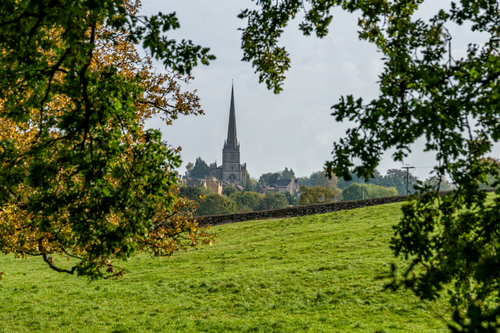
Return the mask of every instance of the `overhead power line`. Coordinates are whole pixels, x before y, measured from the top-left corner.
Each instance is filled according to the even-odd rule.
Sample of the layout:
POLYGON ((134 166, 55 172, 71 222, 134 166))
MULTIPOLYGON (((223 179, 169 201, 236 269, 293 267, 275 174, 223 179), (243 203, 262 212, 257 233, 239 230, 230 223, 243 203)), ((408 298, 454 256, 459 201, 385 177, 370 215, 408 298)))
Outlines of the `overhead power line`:
POLYGON ((408 164, 405 165, 407 166, 402 166, 402 169, 406 169, 407 173, 407 194, 411 194, 409 192, 409 171, 410 169, 414 169, 416 167, 411 166, 408 164))

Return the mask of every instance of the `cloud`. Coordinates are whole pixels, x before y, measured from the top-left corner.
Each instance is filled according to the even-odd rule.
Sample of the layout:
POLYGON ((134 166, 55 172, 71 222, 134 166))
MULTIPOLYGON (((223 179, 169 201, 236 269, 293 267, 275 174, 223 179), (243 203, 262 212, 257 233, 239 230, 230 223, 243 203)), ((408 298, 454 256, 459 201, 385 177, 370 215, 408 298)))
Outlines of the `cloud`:
MULTIPOLYGON (((352 94, 367 101, 378 96, 378 76, 383 68, 381 56, 373 45, 358 39, 357 16, 336 8, 333 12, 334 17, 328 36, 322 39, 303 36, 297 29, 299 21, 295 21, 286 30, 282 42, 291 54, 292 68, 287 75, 283 92, 277 96, 258 83, 258 77, 249 63, 242 62, 241 33, 237 28, 245 26, 245 22, 235 17, 241 10, 255 3, 241 0, 223 1, 209 1, 202 0, 180 1, 148 0, 143 2, 142 14, 177 12, 181 25, 180 29, 167 35, 179 39, 192 39, 194 43, 210 47, 218 59, 209 66, 198 66, 193 73, 195 80, 188 88, 197 89, 206 115, 201 117, 182 117, 168 127, 155 120, 148 123, 153 127, 161 129, 165 137, 171 144, 183 147, 182 158, 185 162, 194 161, 199 155, 208 163, 222 160, 222 147, 227 134, 231 83, 234 78, 238 138, 241 144, 241 163, 246 162, 251 176, 256 177, 263 173, 281 170, 285 167, 293 168, 298 176, 304 176, 323 168, 325 161, 331 158, 333 142, 344 135, 349 123, 337 123, 330 114, 332 105, 338 102, 340 96, 352 94)), ((460 55, 467 43, 477 37, 461 27, 452 26, 450 30, 454 37, 453 42, 458 48, 452 52, 460 55)), ((433 165, 434 159, 432 154, 422 153, 423 145, 419 140, 405 163, 433 165)), ((386 169, 401 167, 400 163, 393 162, 390 151, 383 156, 379 170, 384 173, 386 169)), ((448 1, 427 1, 424 16, 434 12, 448 1)), ((414 171, 424 178, 428 170, 418 170, 414 171)))

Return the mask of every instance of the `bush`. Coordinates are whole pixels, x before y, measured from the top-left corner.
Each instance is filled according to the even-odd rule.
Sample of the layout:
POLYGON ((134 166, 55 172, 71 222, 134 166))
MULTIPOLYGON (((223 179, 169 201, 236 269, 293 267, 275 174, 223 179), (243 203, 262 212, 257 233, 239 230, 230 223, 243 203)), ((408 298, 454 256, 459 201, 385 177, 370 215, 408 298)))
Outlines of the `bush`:
POLYGON ((182 197, 199 202, 201 201, 200 196, 206 196, 211 193, 213 193, 211 190, 205 187, 201 186, 197 187, 198 186, 188 186, 183 185, 179 186, 179 196, 182 197))
POLYGON ((331 187, 315 186, 307 188, 306 186, 300 186, 300 200, 299 205, 305 205, 322 203, 326 203, 335 201, 341 195, 342 191, 336 187, 331 187))
POLYGON ((237 189, 235 187, 231 186, 227 186, 223 188, 222 194, 223 194, 229 197, 230 196, 234 193, 238 192, 237 191, 237 189))
POLYGON ((289 205, 293 206, 297 206, 299 205, 299 201, 297 197, 293 196, 290 192, 287 191, 285 194, 286 197, 289 205))
POLYGON ((277 209, 288 207, 288 201, 285 195, 280 193, 266 193, 264 196, 263 200, 260 205, 260 210, 264 210, 277 209))
POLYGON ((394 196, 399 195, 395 187, 384 187, 372 184, 352 183, 342 191, 342 200, 344 201, 366 199, 385 197, 394 196))
POLYGON ((234 201, 237 205, 239 212, 249 211, 247 209, 251 211, 259 210, 262 202, 264 199, 265 195, 253 192, 249 192, 245 191, 246 192, 238 192, 231 194, 230 199, 234 201))
POLYGON ((198 209, 198 215, 210 215, 229 214, 237 212, 237 207, 236 203, 225 196, 220 195, 215 193, 210 193, 204 198, 203 202, 199 204, 198 209))

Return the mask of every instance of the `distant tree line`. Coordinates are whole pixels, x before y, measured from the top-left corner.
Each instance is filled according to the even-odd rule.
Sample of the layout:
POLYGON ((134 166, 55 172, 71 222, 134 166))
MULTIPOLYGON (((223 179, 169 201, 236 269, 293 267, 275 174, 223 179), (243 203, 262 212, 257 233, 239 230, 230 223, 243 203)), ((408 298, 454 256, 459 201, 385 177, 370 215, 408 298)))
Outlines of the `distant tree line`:
MULTIPOLYGON (((295 171, 286 167, 281 171, 262 174, 258 180, 252 179, 247 171, 247 181, 242 184, 245 192, 239 192, 233 187, 229 186, 225 187, 222 196, 205 189, 199 189, 194 200, 199 200, 199 215, 234 213, 286 207, 339 201, 355 200, 407 194, 407 175, 408 177, 408 190, 410 194, 415 193, 417 185, 430 185, 436 187, 443 191, 451 190, 455 187, 445 179, 438 179, 434 177, 430 177, 424 181, 420 181, 417 177, 401 169, 389 169, 386 174, 382 175, 376 170, 374 177, 367 181, 351 173, 352 179, 348 181, 334 175, 330 178, 326 176, 326 171, 317 171, 308 176, 299 178, 300 192, 298 196, 290 194, 269 193, 265 194, 259 193, 259 187, 273 187, 279 180, 296 178, 295 171), (205 199, 201 202, 198 198, 199 195, 204 195, 205 199)), ((199 156, 194 163, 188 163, 186 167, 186 176, 192 178, 203 178, 209 175, 210 168, 199 156)), ((482 187, 491 187, 492 179, 486 179, 482 187)), ((184 195, 183 189, 180 193, 184 195)), ((190 189, 185 191, 195 191, 190 189)))
POLYGON ((288 169, 286 166, 283 171, 280 171, 272 173, 267 173, 260 176, 259 180, 259 184, 266 185, 270 186, 278 182, 279 180, 284 179, 288 179, 295 178, 295 173, 292 169, 288 169))
MULTIPOLYGON (((355 174, 351 173, 352 180, 348 181, 345 180, 341 177, 333 177, 337 180, 336 185, 342 190, 355 183, 372 184, 388 188, 393 187, 397 190, 397 195, 403 195, 407 194, 406 189, 407 184, 406 183, 407 174, 405 170, 397 169, 389 169, 384 177, 380 172, 376 171, 374 177, 365 182, 364 178, 357 177, 355 174)), ((325 173, 320 171, 314 172, 308 177, 301 177, 298 184, 308 187, 317 185, 316 182, 322 182, 319 180, 325 178, 325 173)), ((409 177, 409 191, 411 194, 415 193, 415 186, 420 183, 418 177, 413 175, 410 172, 409 177)), ((454 189, 454 187, 450 182, 443 178, 440 183, 440 190, 445 191, 454 189)), ((422 182, 422 184, 437 184, 438 180, 433 177, 430 177, 422 182)), ((485 184, 485 188, 489 186, 485 184)))
POLYGON ((238 192, 235 187, 229 186, 225 187, 222 195, 217 194, 210 189, 202 186, 191 186, 179 185, 179 195, 196 202, 198 206, 198 215, 202 216, 205 215, 231 214, 232 213, 256 211, 284 208, 294 204, 289 202, 289 198, 286 194, 276 193, 267 193, 263 194, 250 191, 238 192))

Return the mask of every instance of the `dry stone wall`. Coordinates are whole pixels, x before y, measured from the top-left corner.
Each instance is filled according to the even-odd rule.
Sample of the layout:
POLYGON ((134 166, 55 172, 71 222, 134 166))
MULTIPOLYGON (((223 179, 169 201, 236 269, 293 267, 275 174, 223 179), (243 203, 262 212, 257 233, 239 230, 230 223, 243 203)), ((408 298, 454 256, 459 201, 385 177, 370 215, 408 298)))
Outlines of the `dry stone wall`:
MULTIPOLYGON (((273 210, 257 211, 253 212, 218 215, 204 216, 197 218, 200 226, 212 225, 211 226, 254 220, 276 219, 327 213, 336 211, 347 210, 371 206, 387 204, 405 201, 408 197, 408 195, 400 195, 402 196, 397 196, 369 199, 351 201, 337 202, 285 208, 273 210)), ((439 193, 444 196, 451 191, 443 191, 439 193)), ((485 192, 494 192, 496 189, 486 189, 485 192)))

